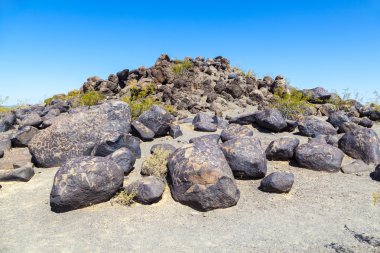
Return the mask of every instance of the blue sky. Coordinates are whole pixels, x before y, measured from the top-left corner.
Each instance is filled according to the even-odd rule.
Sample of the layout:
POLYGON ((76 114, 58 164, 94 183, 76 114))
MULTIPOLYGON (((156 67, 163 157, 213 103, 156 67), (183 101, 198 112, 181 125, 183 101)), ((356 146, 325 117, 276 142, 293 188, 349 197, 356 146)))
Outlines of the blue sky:
POLYGON ((135 68, 139 66, 151 66, 162 52, 177 58, 202 56, 211 57, 221 55, 230 59, 232 64, 246 70, 252 70, 260 76, 283 74, 295 87, 304 88, 323 86, 330 90, 341 91, 346 88, 359 93, 368 99, 372 98, 374 89, 380 90, 380 0, 318 0, 206 1, 132 1, 110 0, 106 1, 42 0, 0 0, 0 96, 10 96, 9 105, 22 101, 36 103, 51 95, 79 88, 88 76, 97 75, 105 78, 110 74, 126 68, 135 68))

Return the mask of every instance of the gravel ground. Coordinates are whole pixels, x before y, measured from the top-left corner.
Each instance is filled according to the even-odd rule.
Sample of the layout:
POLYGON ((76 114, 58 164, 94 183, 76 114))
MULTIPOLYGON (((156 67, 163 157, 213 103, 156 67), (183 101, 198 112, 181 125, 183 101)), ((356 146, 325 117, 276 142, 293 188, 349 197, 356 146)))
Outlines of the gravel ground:
MULTIPOLYGON (((237 206, 221 210, 216 210, 205 213, 196 211, 172 200, 168 186, 160 203, 149 206, 134 204, 129 208, 108 202, 58 215, 50 211, 49 196, 56 168, 46 169, 36 169, 36 175, 27 183, 11 182, 1 183, 3 187, 0 191, 0 252, 196 252, 337 252, 341 253, 360 252, 380 252, 380 203, 374 206, 373 193, 380 192, 380 183, 372 180, 367 172, 356 175, 349 175, 341 173, 329 174, 290 166, 287 162, 268 162, 268 173, 276 171, 289 171, 295 174, 295 182, 290 194, 271 194, 258 191, 260 180, 237 181, 241 196, 237 206)), ((125 185, 139 177, 141 163, 148 154, 151 146, 157 143, 171 143, 178 147, 187 142, 189 138, 206 134, 192 131, 191 124, 181 124, 184 135, 176 140, 166 137, 142 144, 143 157, 136 162, 135 169, 125 180, 125 185)), ((264 149, 272 140, 285 136, 293 136, 288 133, 275 134, 259 132, 255 128, 255 135, 261 139, 264 149)), ((376 124, 374 128, 380 135, 380 125, 376 124)), ((344 164, 353 160, 345 157, 344 164)), ((302 142, 306 142, 306 138, 298 136, 302 142)))

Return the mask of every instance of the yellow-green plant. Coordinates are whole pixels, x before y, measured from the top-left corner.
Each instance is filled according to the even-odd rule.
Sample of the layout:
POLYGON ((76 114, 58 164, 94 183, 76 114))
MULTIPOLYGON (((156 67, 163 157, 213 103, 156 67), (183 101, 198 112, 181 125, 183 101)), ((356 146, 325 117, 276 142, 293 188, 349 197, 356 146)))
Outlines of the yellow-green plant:
POLYGON ((162 178, 166 176, 168 170, 167 166, 168 160, 170 153, 169 151, 162 149, 156 149, 153 154, 148 157, 143 163, 141 170, 142 175, 153 175, 159 178, 162 178))
POLYGON ((104 97, 100 92, 96 91, 89 91, 89 92, 82 94, 79 97, 79 104, 82 106, 90 106, 97 105, 100 101, 104 99, 104 97))
POLYGON ((306 113, 308 108, 314 106, 308 102, 309 97, 304 95, 302 92, 294 88, 291 88, 289 93, 287 92, 283 92, 280 87, 275 90, 271 107, 278 109, 286 119, 298 120, 303 118, 306 113))
POLYGON ((177 76, 183 75, 187 71, 193 67, 193 63, 188 59, 183 60, 185 61, 181 61, 177 60, 174 65, 173 65, 171 69, 173 73, 177 76))
POLYGON ((111 200, 111 204, 112 206, 114 202, 115 203, 125 206, 131 206, 134 202, 134 198, 136 197, 137 193, 138 192, 134 191, 129 194, 127 194, 124 190, 120 190, 111 200))

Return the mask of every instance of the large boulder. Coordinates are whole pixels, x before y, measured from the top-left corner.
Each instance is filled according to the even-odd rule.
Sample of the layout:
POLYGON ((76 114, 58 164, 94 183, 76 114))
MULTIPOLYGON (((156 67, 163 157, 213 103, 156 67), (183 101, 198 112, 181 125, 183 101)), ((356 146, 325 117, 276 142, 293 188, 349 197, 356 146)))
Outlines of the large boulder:
POLYGON ((328 122, 317 119, 308 119, 304 121, 300 123, 299 122, 298 128, 300 132, 301 135, 311 137, 315 137, 319 135, 333 135, 337 134, 337 130, 329 123, 328 122))
POLYGON ((154 105, 150 109, 146 111, 138 117, 138 121, 153 131, 155 135, 155 137, 159 137, 164 136, 169 132, 171 123, 172 122, 172 118, 171 114, 166 111, 166 110, 159 106, 154 105))
POLYGON ((253 124, 255 121, 256 113, 248 112, 250 113, 245 113, 229 119, 229 123, 231 124, 233 123, 242 125, 246 125, 253 124))
POLYGON ((291 159, 292 158, 294 154, 294 150, 296 149, 300 142, 299 139, 295 138, 281 138, 279 139, 271 142, 267 148, 265 152, 268 160, 287 161, 291 159))
POLYGON ((141 179, 135 181, 129 185, 125 188, 125 192, 129 195, 133 195, 134 197, 133 199, 137 202, 143 204, 150 204, 158 202, 161 198, 165 188, 165 185, 163 181, 159 179, 154 176, 147 176, 149 177, 144 177, 141 179))
POLYGON ((293 185, 294 181, 294 176, 292 173, 282 172, 275 172, 270 174, 263 179, 260 184, 260 190, 265 191, 263 192, 278 193, 286 193, 290 191, 293 185))
POLYGON ((280 132, 284 130, 287 126, 286 120, 284 118, 280 112, 276 109, 269 109, 255 113, 255 123, 259 126, 270 131, 276 132, 280 132))
POLYGON ((240 194, 231 170, 221 150, 215 145, 210 145, 202 143, 196 144, 186 145, 176 150, 169 158, 169 170, 171 181, 170 185, 173 197, 177 201, 202 211, 207 211, 219 208, 225 208, 236 205, 239 199, 240 194))
POLYGON ((241 138, 233 139, 225 142, 222 144, 220 146, 233 173, 235 178, 246 179, 259 178, 263 178, 267 171, 267 160, 264 152, 262 149, 260 140, 256 138, 252 137, 243 137, 241 138))
POLYGON ((130 130, 131 114, 129 106, 123 102, 118 102, 114 101, 93 107, 87 111, 69 114, 64 117, 60 116, 58 120, 50 127, 41 131, 35 135, 29 144, 29 148, 35 162, 42 167, 52 167, 61 165, 65 161, 71 158, 90 155, 95 146, 103 139, 105 135, 114 134, 127 134, 130 130))
POLYGON ((343 160, 344 154, 341 150, 328 144, 320 143, 315 141, 309 143, 303 144, 297 147, 295 153, 295 158, 298 164, 302 167, 310 169, 319 171, 334 172, 339 172, 343 160))
POLYGON ((340 149, 345 153, 353 158, 363 160, 366 164, 372 163, 376 164, 380 163, 380 140, 376 133, 372 129, 366 128, 361 128, 347 133, 340 139, 338 144, 340 149))
POLYGON ((229 124, 227 128, 222 131, 220 137, 221 138, 223 142, 237 138, 248 136, 253 136, 253 130, 247 127, 248 126, 244 126, 237 124, 229 124))
POLYGON ((55 176, 53 185, 50 196, 50 203, 52 211, 57 212, 64 212, 88 206, 107 201, 122 187, 124 178, 124 172, 117 164, 110 159, 99 157, 78 157, 67 161, 60 167, 55 176))
POLYGON ((140 122, 136 120, 132 122, 132 128, 139 138, 144 141, 151 141, 154 139, 155 133, 150 129, 144 125, 140 122))
POLYGON ((332 112, 334 113, 330 114, 327 120, 327 122, 331 123, 335 128, 339 128, 342 124, 346 122, 350 122, 350 120, 348 116, 342 111, 338 111, 336 112, 332 112))

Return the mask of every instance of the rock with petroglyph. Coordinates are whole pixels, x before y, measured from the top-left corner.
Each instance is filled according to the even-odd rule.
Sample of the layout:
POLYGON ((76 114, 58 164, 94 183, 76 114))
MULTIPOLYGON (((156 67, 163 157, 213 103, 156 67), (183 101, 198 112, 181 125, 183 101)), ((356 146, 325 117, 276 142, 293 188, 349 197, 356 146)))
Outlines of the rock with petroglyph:
POLYGON ((95 146, 100 142, 105 135, 112 133, 125 134, 130 131, 131 113, 128 104, 114 101, 103 104, 99 106, 95 106, 86 111, 67 115, 64 117, 61 116, 51 127, 41 131, 35 135, 29 144, 30 151, 37 165, 44 167, 50 167, 59 166, 68 159, 83 156, 90 155, 95 146))
POLYGON ((339 172, 341 167, 344 154, 341 150, 328 144, 317 142, 308 142, 310 143, 303 144, 297 147, 295 151, 295 158, 298 164, 302 167, 318 171, 335 172, 339 172))
POLYGON ((237 138, 243 137, 246 136, 253 136, 253 130, 246 126, 241 125, 237 124, 229 124, 227 128, 222 131, 220 137, 223 142, 237 138))
POLYGON ((380 163, 380 139, 376 133, 376 132, 371 129, 367 128, 360 128, 347 133, 340 139, 338 144, 340 149, 349 156, 356 159, 361 159, 367 164, 371 163, 378 164, 380 163))
POLYGON ((107 201, 122 187, 124 178, 124 172, 115 162, 110 159, 102 157, 77 157, 67 161, 60 167, 55 176, 53 186, 50 195, 50 205, 53 212, 65 212, 107 201))
POLYGON ((243 138, 238 138, 227 141, 220 145, 221 149, 222 150, 235 177, 241 179, 248 179, 263 178, 267 171, 267 161, 265 153, 261 146, 261 143, 259 139, 254 137, 241 137, 243 138))
POLYGON ((271 142, 267 148, 265 152, 268 160, 287 161, 291 159, 293 157, 295 148, 299 145, 299 139, 295 138, 281 138, 279 139, 271 142))
POLYGON ((230 167, 221 150, 215 145, 208 145, 203 143, 186 145, 176 150, 169 159, 169 170, 171 181, 170 186, 173 198, 180 203, 190 206, 198 210, 207 211, 214 209, 230 207, 236 205, 240 197, 240 193, 238 189, 230 167))

